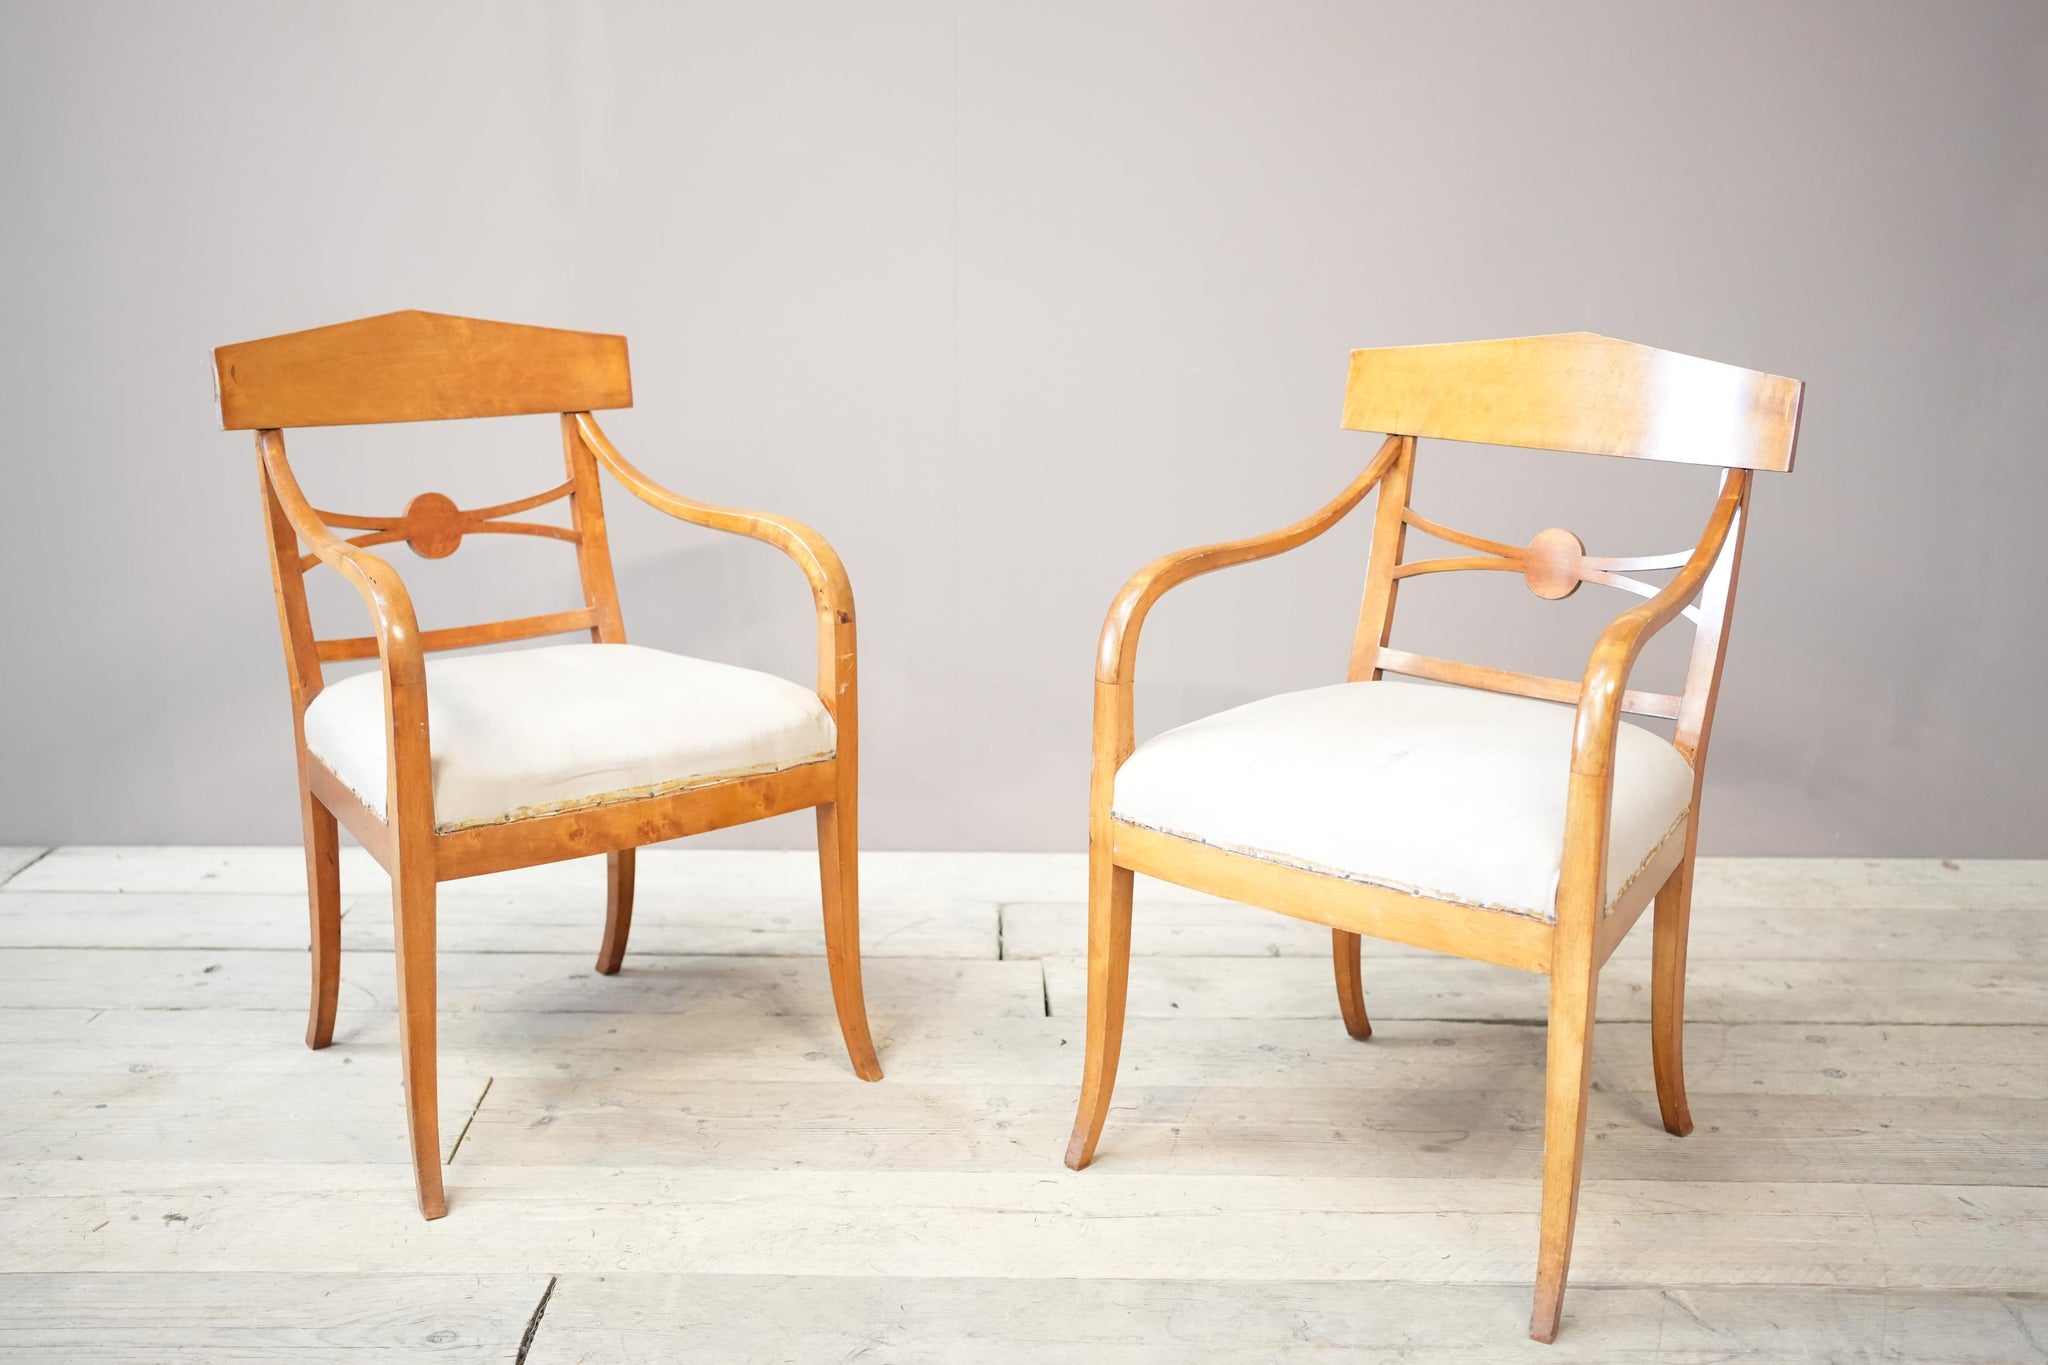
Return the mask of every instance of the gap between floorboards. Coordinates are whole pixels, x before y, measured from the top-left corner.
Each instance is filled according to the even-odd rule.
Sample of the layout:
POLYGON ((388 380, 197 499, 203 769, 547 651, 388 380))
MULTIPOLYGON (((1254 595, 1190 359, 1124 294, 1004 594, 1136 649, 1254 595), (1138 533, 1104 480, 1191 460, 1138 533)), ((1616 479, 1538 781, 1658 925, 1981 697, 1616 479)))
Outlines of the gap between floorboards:
POLYGON ((489 1095, 495 1077, 487 1076, 484 1086, 449 1153, 444 1165, 452 1165, 485 1099, 489 1095))

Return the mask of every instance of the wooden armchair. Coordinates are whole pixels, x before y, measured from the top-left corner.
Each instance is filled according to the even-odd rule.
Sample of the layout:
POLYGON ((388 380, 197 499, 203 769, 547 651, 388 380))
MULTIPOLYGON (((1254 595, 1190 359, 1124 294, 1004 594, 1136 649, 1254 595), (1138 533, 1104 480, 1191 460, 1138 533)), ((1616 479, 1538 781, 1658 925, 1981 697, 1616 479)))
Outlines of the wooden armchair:
POLYGON ((1085 1075, 1067 1163, 1078 1171, 1092 1160, 1110 1103, 1124 1022, 1134 872, 1331 926, 1340 1010, 1351 1037, 1371 1036, 1359 975, 1362 933, 1550 976, 1541 1236, 1531 1336, 1553 1341, 1559 1321, 1579 1186, 1598 971, 1643 910, 1654 901, 1652 1056, 1664 1127, 1680 1136, 1691 1130, 1680 1061, 1684 976, 1699 797, 1754 470, 1790 470, 1803 391, 1799 382, 1587 334, 1353 352, 1343 425, 1388 436, 1361 476, 1319 512, 1274 534, 1167 555, 1135 575, 1114 600, 1097 658, 1090 822, 1089 984, 1085 1075), (1132 687, 1140 626, 1161 594, 1195 576, 1295 549, 1328 529, 1379 488, 1363 603, 1347 683, 1264 699, 1134 744, 1132 687), (1721 466, 1721 491, 1695 548, 1671 555, 1615 558, 1589 555, 1571 532, 1547 529, 1522 548, 1443 528, 1408 507, 1417 439, 1421 437, 1721 466), (1399 583, 1413 575, 1470 569, 1520 572, 1538 597, 1560 599, 1590 581, 1647 597, 1604 629, 1580 681, 1540 677, 1402 652, 1388 645, 1399 583), (1682 692, 1630 691, 1630 669, 1647 638, 1682 615, 1696 631, 1682 692), (1471 553, 1404 561, 1409 527, 1471 553), (1675 720, 1673 740, 1621 720, 1623 712, 1675 720), (1381 681, 1388 672, 1455 686, 1423 687, 1381 681), (1676 569, 1661 589, 1629 575, 1676 569))
POLYGON ((429 1220, 445 1215, 436 1094, 436 891, 438 882, 599 853, 608 858, 608 910, 596 970, 618 972, 632 916, 635 847, 815 806, 828 966, 840 1028, 859 1077, 881 1078, 863 1004, 858 925, 855 628, 852 592, 837 555, 813 530, 787 519, 699 504, 661 488, 620 456, 591 413, 632 404, 625 338, 464 319, 409 311, 219 348, 214 357, 223 428, 253 429, 293 706, 310 899, 313 991, 306 1042, 318 1050, 331 1041, 337 1003, 340 905, 337 819, 391 874, 403 1075, 420 1210, 429 1220), (820 666, 816 691, 769 675, 626 644, 600 497, 600 467, 640 499, 680 520, 769 542, 795 559, 810 583, 816 610, 820 666), (542 494, 468 511, 439 493, 420 493, 400 516, 348 516, 311 507, 286 460, 283 428, 559 412, 567 478, 542 494), (466 536, 487 532, 549 537, 575 546, 585 605, 575 611, 421 631, 401 577, 368 547, 401 541, 427 559, 452 555, 466 536), (302 576, 323 563, 356 587, 370 611, 374 634, 316 640, 302 576), (590 642, 424 661, 434 652, 587 631, 590 642), (382 668, 326 685, 323 664, 375 657, 382 668), (514 519, 556 499, 568 501, 568 526, 514 519))

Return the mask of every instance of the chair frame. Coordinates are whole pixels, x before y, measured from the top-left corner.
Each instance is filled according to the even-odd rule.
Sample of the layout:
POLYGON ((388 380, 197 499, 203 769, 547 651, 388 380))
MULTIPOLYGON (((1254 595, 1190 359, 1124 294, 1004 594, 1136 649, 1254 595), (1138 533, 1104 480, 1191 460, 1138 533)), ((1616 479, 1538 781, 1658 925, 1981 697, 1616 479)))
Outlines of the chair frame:
POLYGON ((1755 470, 1790 470, 1804 388, 1796 381, 1583 333, 1486 342, 1354 351, 1343 425, 1388 435, 1363 474, 1315 515, 1267 535, 1188 550, 1157 559, 1127 582, 1108 612, 1097 655, 1090 806, 1087 1046, 1080 1102, 1066 1161, 1076 1171, 1092 1162, 1114 1088, 1126 1005, 1134 873, 1140 873, 1329 926, 1341 1015, 1352 1038, 1371 1037, 1361 980, 1360 936, 1369 935, 1550 976, 1540 1245, 1530 1336, 1550 1343, 1558 1328, 1578 1202, 1598 972, 1645 909, 1654 903, 1651 1037, 1656 1086, 1664 1128, 1680 1137, 1692 1129, 1681 1067, 1684 981, 1700 795, 1755 470), (1241 854, 1116 819, 1111 808, 1117 770, 1134 750, 1134 667, 1144 617, 1166 591, 1202 574, 1290 551, 1326 532, 1377 488, 1379 496, 1349 680, 1378 682, 1387 672, 1576 706, 1561 868, 1553 921, 1407 893, 1241 854), (1719 495, 1696 546, 1677 555, 1597 559, 1569 531, 1545 530, 1526 549, 1483 539, 1431 523, 1408 506, 1418 436, 1722 467, 1719 495), (1606 626, 1578 683, 1410 654, 1388 646, 1400 580, 1420 574, 1471 569, 1520 571, 1538 597, 1563 598, 1585 581, 1619 586, 1648 598, 1606 626), (1615 747, 1624 711, 1674 719, 1674 745, 1695 772, 1690 810, 1610 906, 1604 891, 1615 747), (1695 640, 1680 694, 1629 691, 1629 672, 1646 641, 1681 614, 1695 621, 1695 640), (1402 562, 1408 527, 1479 554, 1402 562), (1628 576, 1631 571, 1677 569, 1661 589, 1628 576))
POLYGON ((436 1084, 436 895, 439 882, 596 854, 607 856, 607 913, 596 969, 607 976, 620 970, 631 922, 637 847, 807 808, 816 808, 825 940, 837 1019, 857 1076, 881 1079, 866 1017, 860 963, 857 848, 858 739, 854 600, 842 563, 820 535, 795 520, 698 503, 665 489, 625 460, 598 425, 592 410, 632 405, 625 338, 405 311, 221 348, 214 353, 222 427, 255 432, 260 485, 292 700, 309 891, 312 985, 306 1043, 317 1050, 331 1043, 337 1006, 340 944, 339 823, 391 874, 401 1051, 409 1135, 420 1210, 430 1220, 446 1214, 436 1084), (599 486, 602 467, 637 498, 678 520, 763 541, 785 552, 802 568, 815 600, 819 694, 838 730, 834 757, 771 772, 444 831, 434 820, 425 654, 583 631, 596 643, 625 643, 599 486), (307 501, 285 457, 284 428, 558 412, 567 479, 547 493, 467 512, 439 493, 421 493, 399 517, 360 517, 320 511, 307 501), (472 533, 530 534, 574 543, 585 603, 579 610, 422 632, 399 573, 366 547, 402 540, 426 558, 444 557, 472 533), (374 657, 380 661, 387 729, 388 787, 380 816, 305 747, 304 712, 322 689, 324 663, 374 657), (319 564, 335 570, 358 591, 375 624, 372 636, 315 639, 303 576, 319 564), (557 499, 569 502, 568 527, 505 519, 557 499), (364 531, 346 540, 331 527, 364 531))

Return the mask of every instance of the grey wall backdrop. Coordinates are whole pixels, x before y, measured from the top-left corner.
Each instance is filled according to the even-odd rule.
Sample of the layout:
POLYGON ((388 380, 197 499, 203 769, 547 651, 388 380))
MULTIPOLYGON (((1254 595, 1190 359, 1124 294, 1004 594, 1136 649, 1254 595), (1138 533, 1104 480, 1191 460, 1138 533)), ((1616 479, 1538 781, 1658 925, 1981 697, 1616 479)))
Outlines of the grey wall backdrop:
MULTIPOLYGON (((628 333, 640 406, 608 424, 633 459, 692 495, 797 514, 840 546, 861 602, 866 840, 874 847, 1079 848, 1083 838, 1092 649, 1120 581, 1158 552, 1280 526, 1320 504, 1368 458, 1375 440, 1336 429, 1347 349, 1586 328, 1807 379, 1799 470, 1760 487, 1708 789, 1705 843, 1718 852, 2043 855, 2048 600, 2037 544, 2048 486, 2048 8, 2017 4, 1090 4, 5 4, 0 20, 0 438, 5 450, 0 842, 295 840, 287 703, 246 437, 216 430, 205 357, 209 346, 405 307, 628 333)), ((1341 678, 1369 528, 1364 516, 1302 553, 1191 584, 1155 613, 1141 660, 1141 733, 1264 693, 1341 678)), ((812 639, 802 578, 770 549, 678 527, 612 498, 628 628, 639 641, 807 677, 812 639)), ((1417 504, 1438 519, 1511 540, 1562 523, 1610 553, 1683 545, 1705 517, 1712 476, 1590 458, 1427 447, 1417 504)), ((550 420, 305 435, 295 461, 321 505, 381 511, 430 486, 473 505, 545 487, 560 465, 550 420)), ((1541 604, 1502 575, 1466 575, 1405 596, 1399 644, 1573 675, 1616 593, 1541 604)), ((398 552, 429 625, 569 604, 571 564, 558 545, 497 537, 435 565, 398 552)), ((336 590, 315 602, 330 632, 357 633, 361 608, 336 590)), ((808 825, 779 822, 726 836, 730 842, 806 844, 808 825)))

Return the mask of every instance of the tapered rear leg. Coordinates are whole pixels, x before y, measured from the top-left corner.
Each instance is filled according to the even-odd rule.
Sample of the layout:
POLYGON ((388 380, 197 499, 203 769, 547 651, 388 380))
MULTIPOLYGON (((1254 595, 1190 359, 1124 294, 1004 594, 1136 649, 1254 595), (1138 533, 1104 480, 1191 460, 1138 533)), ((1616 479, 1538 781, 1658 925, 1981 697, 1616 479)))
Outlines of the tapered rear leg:
POLYGON ((306 1040, 309 1049, 323 1049, 331 1043, 337 1013, 340 943, 339 839, 336 817, 309 791, 301 791, 309 901, 311 992, 306 1040))
POLYGON ((635 887, 635 849, 627 849, 607 854, 607 919, 596 965, 596 972, 607 975, 615 974, 620 970, 630 931, 635 887))
POLYGON ((851 781, 842 780, 835 802, 817 807, 817 828, 828 969, 838 1021, 856 1076, 874 1082, 882 1078, 865 1010, 859 926, 859 894, 856 797, 851 781))
POLYGON ((437 1062, 436 884, 430 866, 416 868, 402 853, 393 873, 394 918, 400 1046, 411 1151, 421 1212, 430 1221, 447 1213, 442 1174, 438 1124, 437 1062))
POLYGON ((1690 907, 1694 862, 1691 852, 1658 893, 1654 905, 1651 999, 1651 1035, 1655 1081, 1662 1120, 1667 1131, 1681 1137, 1691 1132, 1693 1125, 1685 1090, 1683 1067, 1683 1024, 1690 907))
POLYGON ((1573 1240, 1582 1166, 1598 969, 1583 963, 1552 974, 1547 1032, 1546 1101, 1540 1244, 1530 1336, 1539 1342, 1552 1343, 1558 1329, 1573 1240))
POLYGON ((1348 1033, 1353 1039, 1366 1040, 1373 1035, 1363 998, 1361 966, 1361 935, 1333 928, 1333 953, 1337 992, 1344 1023, 1348 1033))
POLYGON ((1105 838, 1091 840, 1089 898, 1089 975, 1084 1076, 1077 1114, 1065 1160, 1068 1167, 1079 1171, 1091 1162, 1105 1122, 1119 1061, 1127 996, 1134 875, 1130 869, 1113 866, 1105 838))

